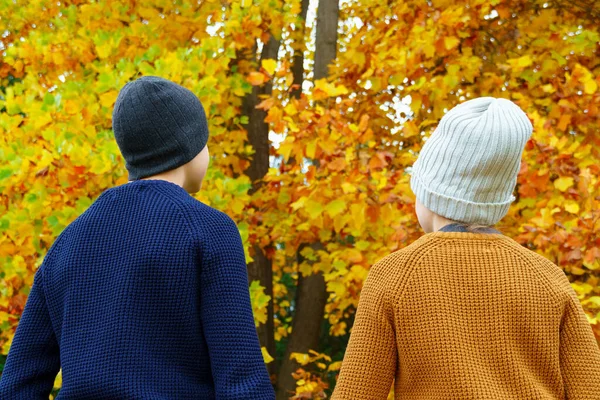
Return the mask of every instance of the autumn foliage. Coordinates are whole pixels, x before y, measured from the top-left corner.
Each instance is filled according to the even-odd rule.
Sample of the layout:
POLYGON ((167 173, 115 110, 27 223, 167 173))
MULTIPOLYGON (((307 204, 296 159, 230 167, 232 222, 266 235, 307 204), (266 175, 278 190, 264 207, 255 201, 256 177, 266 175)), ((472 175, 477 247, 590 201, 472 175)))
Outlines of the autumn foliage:
POLYGON ((297 398, 321 398, 330 393, 344 351, 361 287, 371 264, 422 235, 414 213, 414 197, 409 188, 410 169, 423 142, 446 111, 465 99, 481 96, 507 97, 521 106, 533 121, 534 133, 526 147, 513 206, 497 228, 561 266, 571 280, 599 340, 600 332, 600 9, 594 1, 442 0, 349 0, 340 2, 336 54, 326 78, 316 79, 314 36, 318 23, 305 23, 307 0, 210 0, 195 2, 179 0, 108 1, 0 0, 0 347, 7 354, 35 272, 56 236, 107 188, 127 182, 127 175, 111 131, 111 111, 119 89, 128 81, 142 75, 158 75, 185 85, 199 96, 209 116, 211 167, 199 199, 228 213, 238 223, 251 265, 272 267, 272 288, 250 273, 257 327, 274 341, 263 349, 274 377, 280 380, 279 369, 293 358, 295 387, 281 388, 279 397, 291 390, 297 398), (302 282, 325 301, 317 317, 317 347, 291 352, 293 318, 303 298, 298 285, 302 282), (258 147, 254 134, 256 114, 281 143, 258 147), (258 156, 271 161, 264 174, 248 173, 258 156), (322 286, 310 283, 313 276, 322 280, 322 286), (305 57, 297 74, 299 54, 305 57))

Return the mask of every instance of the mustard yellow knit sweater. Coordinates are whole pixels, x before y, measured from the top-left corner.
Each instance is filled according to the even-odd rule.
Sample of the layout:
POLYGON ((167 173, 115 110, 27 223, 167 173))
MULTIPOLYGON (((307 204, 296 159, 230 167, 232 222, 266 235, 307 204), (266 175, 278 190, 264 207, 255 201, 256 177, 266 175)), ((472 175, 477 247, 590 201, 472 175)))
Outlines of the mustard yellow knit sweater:
POLYGON ((572 399, 591 400, 600 399, 600 350, 578 299, 565 274, 558 266, 502 234, 495 234, 439 231, 425 235, 407 247, 384 258, 372 267, 363 287, 351 335, 332 400, 353 400, 386 399, 394 381, 395 399, 455 399, 572 399))

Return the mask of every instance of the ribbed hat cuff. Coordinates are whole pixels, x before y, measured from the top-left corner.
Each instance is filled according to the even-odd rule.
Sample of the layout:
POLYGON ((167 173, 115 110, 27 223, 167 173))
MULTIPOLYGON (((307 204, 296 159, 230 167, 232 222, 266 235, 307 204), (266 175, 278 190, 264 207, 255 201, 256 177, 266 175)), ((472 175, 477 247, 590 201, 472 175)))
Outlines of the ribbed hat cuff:
POLYGON ((128 172, 128 180, 136 180, 159 174, 176 168, 185 164, 192 160, 203 150, 207 143, 204 141, 198 141, 196 142, 190 142, 189 147, 185 153, 180 153, 179 158, 171 158, 165 157, 163 162, 147 162, 141 160, 134 164, 132 164, 126 161, 126 168, 128 172))
POLYGON ((449 219, 459 222, 470 224, 478 224, 490 226, 495 224, 499 221, 506 215, 511 204, 516 199, 511 195, 507 201, 499 203, 478 203, 445 195, 431 190, 421 179, 417 171, 413 171, 410 181, 410 185, 413 192, 421 203, 430 210, 437 214, 449 219))

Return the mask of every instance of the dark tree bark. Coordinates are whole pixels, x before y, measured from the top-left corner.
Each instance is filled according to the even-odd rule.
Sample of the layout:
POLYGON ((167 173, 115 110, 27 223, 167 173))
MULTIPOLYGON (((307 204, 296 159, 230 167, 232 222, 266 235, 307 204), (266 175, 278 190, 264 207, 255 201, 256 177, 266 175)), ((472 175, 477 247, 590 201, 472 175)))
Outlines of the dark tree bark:
MULTIPOLYGON (((284 358, 278 375, 277 400, 288 399, 295 389, 295 381, 291 374, 301 366, 289 358, 292 352, 306 353, 309 349, 317 350, 324 314, 324 308, 328 297, 322 272, 306 277, 299 275, 295 303, 295 310, 290 337, 284 358)), ((338 0, 319 0, 317 19, 316 41, 314 75, 315 79, 320 79, 327 76, 329 66, 335 59, 337 51, 337 31, 339 15, 339 5, 338 0)), ((323 249, 323 244, 317 243, 308 244, 316 250, 323 249)), ((302 262, 301 253, 303 246, 297 252, 298 262, 302 262)))
MULTIPOLYGON (((324 313, 324 308, 328 296, 323 275, 319 273, 304 277, 299 272, 295 302, 295 310, 290 337, 279 373, 278 379, 277 400, 288 399, 293 393, 295 389, 295 380, 291 374, 302 366, 289 358, 293 352, 306 353, 311 349, 317 349, 324 313)), ((316 250, 324 249, 320 242, 310 245, 316 250)), ((300 253, 303 247, 309 245, 303 245, 297 253, 299 264, 304 261, 300 253)))
MULTIPOLYGON (((244 98, 242 106, 243 114, 250 118, 246 127, 248 134, 248 139, 255 152, 253 156, 249 168, 244 172, 249 176, 253 183, 252 193, 259 189, 260 181, 265 175, 269 168, 269 159, 270 143, 268 138, 269 126, 264 120, 266 116, 266 110, 255 108, 260 102, 260 95, 270 95, 272 92, 272 80, 261 86, 254 86, 253 91, 244 98)), ((262 60, 271 59, 277 60, 277 55, 280 45, 280 41, 271 35, 270 40, 264 45, 258 65, 262 60)))
MULTIPOLYGON (((265 346, 270 355, 275 357, 275 353, 274 324, 273 289, 273 283, 272 262, 258 245, 253 245, 254 253, 253 258, 255 260, 248 265, 248 272, 250 280, 256 280, 260 281, 261 285, 265 287, 265 294, 272 296, 267 306, 267 321, 258 327, 257 331, 261 345, 265 346)), ((272 363, 267 365, 270 374, 275 373, 275 365, 272 363)))
POLYGON ((305 24, 309 4, 309 0, 302 0, 301 5, 300 20, 302 24, 299 28, 299 35, 302 39, 300 45, 298 45, 294 54, 292 69, 293 79, 292 85, 295 87, 291 90, 291 97, 299 99, 302 92, 302 85, 304 81, 304 54, 305 44, 304 40, 305 24))
MULTIPOLYGON (((263 85, 253 87, 253 91, 243 99, 242 108, 243 115, 248 116, 248 123, 245 127, 248 134, 248 139, 255 152, 248 168, 245 173, 252 181, 252 187, 250 193, 256 192, 262 183, 262 179, 269 169, 269 162, 270 144, 268 136, 269 132, 269 125, 264 120, 266 116, 265 110, 255 108, 260 103, 260 96, 264 94, 268 95, 272 94, 272 82, 270 81, 263 85)), ((267 307, 267 321, 258 327, 257 331, 261 345, 266 347, 267 351, 274 356, 275 352, 274 327, 273 282, 272 262, 258 244, 253 244, 254 261, 248 265, 249 281, 258 280, 265 289, 265 294, 272 298, 267 307)), ((263 60, 270 59, 276 60, 280 45, 280 41, 271 35, 270 40, 263 47, 258 64, 263 60)), ((275 373, 273 364, 268 364, 269 373, 275 373)), ((256 47, 252 54, 256 55, 256 47)))
POLYGON ((338 0, 319 0, 317 19, 315 58, 314 73, 315 80, 323 78, 328 75, 328 66, 335 60, 337 52, 337 34, 339 14, 339 4, 338 0))

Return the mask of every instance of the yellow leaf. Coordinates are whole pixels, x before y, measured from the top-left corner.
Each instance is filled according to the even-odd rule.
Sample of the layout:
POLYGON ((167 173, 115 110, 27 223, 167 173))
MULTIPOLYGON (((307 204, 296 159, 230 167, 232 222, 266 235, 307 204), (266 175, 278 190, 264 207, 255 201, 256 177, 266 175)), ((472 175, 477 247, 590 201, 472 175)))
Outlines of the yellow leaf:
POLYGON ((96 46, 96 51, 100 59, 104 59, 108 57, 112 51, 112 47, 110 43, 103 43, 103 44, 96 46))
POLYGON ((525 55, 523 56, 515 59, 511 59, 507 61, 512 68, 521 69, 522 69, 529 66, 533 64, 533 62, 530 56, 529 55, 525 55))
POLYGON ((344 256, 344 257, 348 262, 353 263, 357 263, 362 261, 363 257, 362 253, 358 250, 353 248, 350 248, 345 251, 344 256))
POLYGON ((268 74, 272 76, 274 73, 277 66, 277 62, 273 59, 267 59, 261 61, 261 64, 264 70, 268 72, 268 74))
POLYGON ((533 61, 532 61, 530 56, 528 55, 521 57, 518 60, 518 66, 525 67, 532 65, 533 61))
POLYGON ((40 114, 34 118, 33 119, 33 125, 36 130, 38 130, 53 121, 52 116, 47 113, 43 113, 45 114, 40 114))
POLYGON ((284 110, 288 116, 289 115, 292 116, 296 115, 298 111, 297 110, 293 102, 289 102, 284 108, 284 110))
POLYGON ((309 199, 305 202, 305 210, 309 215, 311 219, 315 219, 316 218, 322 213, 323 209, 323 205, 320 203, 316 201, 309 199))
POLYGON ((451 37, 445 37, 444 40, 444 44, 447 50, 450 50, 456 47, 460 42, 461 41, 457 38, 453 36, 449 36, 451 37))
POLYGON ((579 295, 586 295, 590 293, 591 293, 594 288, 593 286, 587 283, 583 283, 573 282, 571 285, 579 295))
POLYGON ((319 139, 315 139, 307 144, 305 154, 306 152, 306 157, 313 159, 315 157, 317 140, 319 139))
POLYGON ((239 199, 233 198, 235 199, 232 199, 229 205, 230 205, 232 211, 236 214, 240 214, 243 210, 244 209, 246 204, 245 201, 239 199))
POLYGON ((355 193, 357 190, 356 186, 348 182, 344 182, 341 186, 344 193, 355 193))
POLYGON ((302 365, 306 365, 310 362, 310 358, 308 354, 293 352, 292 352, 290 356, 290 359, 295 361, 302 365))
POLYGON ((341 369, 342 362, 341 361, 338 361, 331 363, 328 368, 328 371, 337 371, 341 369))
POLYGON ((578 214, 580 210, 579 204, 577 202, 570 200, 565 203, 565 210, 573 214, 578 214))
POLYGON ((327 204, 325 208, 325 212, 332 217, 334 217, 339 214, 343 212, 346 208, 346 204, 343 200, 339 199, 336 199, 327 204))
POLYGON ((64 64, 65 60, 64 54, 60 52, 54 52, 56 53, 52 53, 52 59, 53 63, 57 65, 61 65, 64 64))
POLYGON ((268 352, 266 348, 265 346, 261 347, 261 351, 263 356, 264 362, 267 364, 273 361, 274 361, 274 359, 268 352))
MULTIPOLYGON (((285 161, 287 161, 294 146, 293 142, 286 141, 282 143, 281 143, 278 149, 278 153, 284 157, 285 161)), ((290 139, 294 139, 293 137, 290 139)))
POLYGON ((403 135, 406 139, 407 138, 418 135, 419 134, 419 130, 415 122, 411 121, 406 121, 403 126, 403 135))
POLYGON ((541 87, 545 93, 553 93, 557 90, 556 89, 552 84, 548 84, 541 86, 541 87))
POLYGON ((291 205, 292 209, 295 211, 299 209, 300 208, 304 207, 305 202, 306 202, 307 199, 308 198, 303 196, 293 203, 291 205))
POLYGON ((355 243, 355 247, 360 251, 363 251, 367 249, 371 244, 370 242, 364 240, 360 240, 355 243))
POLYGON ((573 178, 569 177, 562 177, 560 178, 555 180, 554 183, 555 188, 563 192, 564 192, 573 186, 574 182, 573 178))
POLYGON ((118 91, 114 90, 107 92, 99 96, 100 104, 104 107, 108 108, 112 107, 115 102, 118 95, 118 91))
POLYGON ((264 291, 265 287, 261 286, 258 280, 253 280, 250 285, 249 288, 255 323, 257 327, 262 323, 265 323, 267 320, 267 308, 270 301, 271 297, 265 294, 264 291))
POLYGON ((352 204, 350 208, 352 217, 352 221, 357 230, 361 230, 363 225, 365 221, 365 212, 366 204, 362 203, 358 204, 352 204))
POLYGON ((56 389, 60 389, 62 386, 62 369, 59 369, 59 371, 55 378, 54 384, 54 388, 56 389))
POLYGON ((584 261, 583 264, 587 269, 592 270, 600 270, 600 260, 596 260, 592 262, 590 262, 584 261))
MULTIPOLYGON (((331 326, 329 331, 331 336, 341 336, 346 334, 346 329, 347 325, 346 323, 342 321, 342 322, 335 324, 331 326)), ((322 369, 326 369, 324 365, 322 369)))
POLYGON ((589 79, 591 80, 587 80, 584 85, 584 92, 587 94, 594 94, 596 91, 598 86, 595 80, 593 79, 589 79))
POLYGON ((328 97, 333 97, 349 93, 348 90, 344 85, 336 85, 327 81, 325 78, 315 81, 315 90, 320 90, 326 93, 328 97))
POLYGON ((338 298, 342 299, 346 293, 346 289, 345 285, 341 282, 332 281, 327 283, 327 288, 329 292, 335 293, 338 298))
POLYGON ((53 154, 45 149, 41 150, 42 155, 37 164, 37 169, 40 170, 48 166, 54 161, 54 157, 53 154))
POLYGON ((422 47, 422 49, 425 55, 429 58, 433 57, 434 56, 436 51, 435 46, 432 45, 426 42, 422 47))

